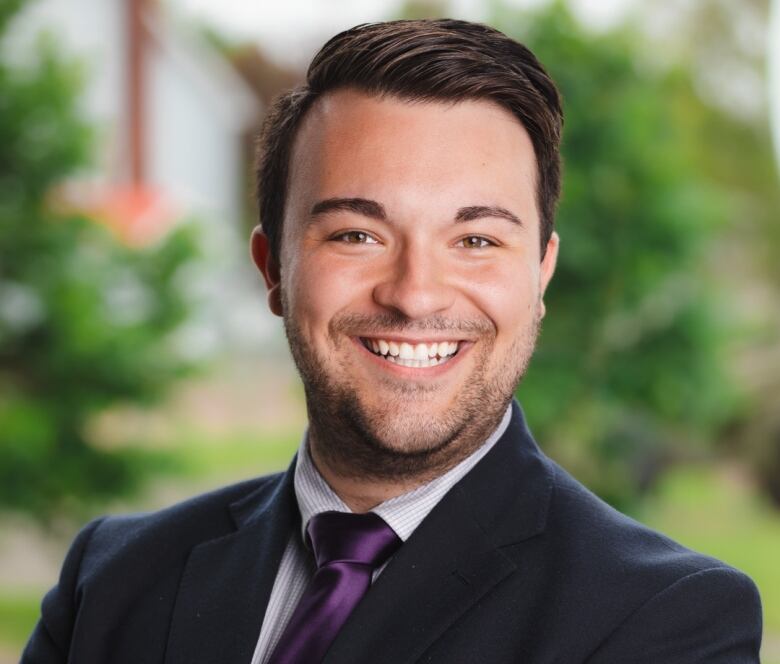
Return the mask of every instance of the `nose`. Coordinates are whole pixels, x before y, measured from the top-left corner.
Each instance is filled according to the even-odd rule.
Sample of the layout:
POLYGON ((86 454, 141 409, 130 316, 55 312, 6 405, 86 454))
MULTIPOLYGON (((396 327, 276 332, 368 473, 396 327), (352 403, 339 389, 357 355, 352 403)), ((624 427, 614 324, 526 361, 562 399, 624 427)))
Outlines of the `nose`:
POLYGON ((446 267, 439 256, 421 243, 409 243, 399 251, 389 264, 386 276, 379 280, 373 291, 374 301, 381 306, 394 311, 409 319, 422 319, 445 311, 451 308, 455 301, 455 291, 448 283, 448 276, 446 267))

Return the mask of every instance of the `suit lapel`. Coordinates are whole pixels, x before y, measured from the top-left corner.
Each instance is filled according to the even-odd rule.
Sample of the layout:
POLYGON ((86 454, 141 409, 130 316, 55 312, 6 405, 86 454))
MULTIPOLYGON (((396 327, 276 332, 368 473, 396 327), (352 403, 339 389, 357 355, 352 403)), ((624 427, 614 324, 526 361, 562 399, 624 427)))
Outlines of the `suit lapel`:
MULTIPOLYGON (((398 664, 415 661, 461 616, 494 587, 512 574, 525 572, 526 566, 519 570, 516 560, 523 560, 523 546, 515 547, 512 559, 502 549, 529 540, 544 530, 552 483, 551 471, 526 428, 519 406, 515 402, 511 422, 506 432, 482 461, 442 499, 399 550, 347 622, 327 654, 323 664, 357 664, 366 660, 368 654, 374 664, 398 664)), ((519 602, 532 600, 518 597, 519 602)))
POLYGON ((435 529, 426 524, 425 533, 416 531, 401 548, 347 622, 329 651, 323 664, 346 664, 366 662, 369 653, 372 664, 398 664, 415 660, 456 620, 487 592, 515 569, 515 565, 488 542, 476 523, 469 518, 456 529, 447 529, 447 519, 437 515, 435 529))
POLYGON ((292 486, 294 461, 287 473, 231 507, 231 512, 238 529, 223 537, 203 543, 193 549, 184 569, 175 606, 166 656, 166 664, 204 664, 216 662, 250 662, 278 568, 288 540, 299 519, 292 486))

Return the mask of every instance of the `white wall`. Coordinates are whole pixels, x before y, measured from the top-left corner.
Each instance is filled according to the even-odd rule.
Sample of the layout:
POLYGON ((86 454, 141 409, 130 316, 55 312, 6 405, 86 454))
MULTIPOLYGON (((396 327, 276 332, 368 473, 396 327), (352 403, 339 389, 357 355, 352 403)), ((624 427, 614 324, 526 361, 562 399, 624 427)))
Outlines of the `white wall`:
POLYGON ((239 219, 243 209, 242 203, 244 175, 242 167, 241 132, 251 119, 252 108, 248 107, 249 101, 231 83, 225 84, 224 78, 232 75, 216 68, 208 57, 202 54, 194 61, 192 53, 169 31, 160 30, 155 33, 147 70, 147 174, 151 183, 159 185, 200 212, 219 218, 220 223, 239 219))

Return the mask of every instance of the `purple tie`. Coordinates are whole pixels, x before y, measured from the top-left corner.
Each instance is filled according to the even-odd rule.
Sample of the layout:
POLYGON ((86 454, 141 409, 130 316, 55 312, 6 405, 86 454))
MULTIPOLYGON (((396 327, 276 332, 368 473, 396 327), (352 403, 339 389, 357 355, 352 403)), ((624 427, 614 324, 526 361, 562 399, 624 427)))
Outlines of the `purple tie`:
POLYGON ((402 542, 392 529, 375 513, 358 514, 334 512, 323 512, 312 517, 307 528, 318 568, 296 608, 271 657, 267 664, 315 664, 322 661, 326 652, 352 611, 369 588, 373 571, 387 560, 402 542))

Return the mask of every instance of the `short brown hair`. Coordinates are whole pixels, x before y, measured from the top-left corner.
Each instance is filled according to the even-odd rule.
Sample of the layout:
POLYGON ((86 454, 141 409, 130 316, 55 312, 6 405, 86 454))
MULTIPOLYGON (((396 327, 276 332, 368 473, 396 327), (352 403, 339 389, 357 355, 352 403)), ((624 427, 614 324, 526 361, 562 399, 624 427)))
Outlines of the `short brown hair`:
POLYGON ((269 111, 259 136, 257 156, 257 198, 260 220, 274 257, 280 259, 282 228, 293 142, 304 117, 315 101, 326 93, 339 89, 352 88, 374 95, 388 95, 411 101, 439 101, 490 100, 509 110, 524 126, 532 141, 537 161, 537 203, 541 219, 540 233, 542 257, 553 229, 555 210, 560 193, 561 170, 559 149, 563 119, 560 96, 555 85, 538 60, 528 48, 491 27, 459 20, 440 19, 436 20, 404 20, 360 25, 340 33, 328 41, 315 56, 308 69, 306 83, 278 97, 269 111))

